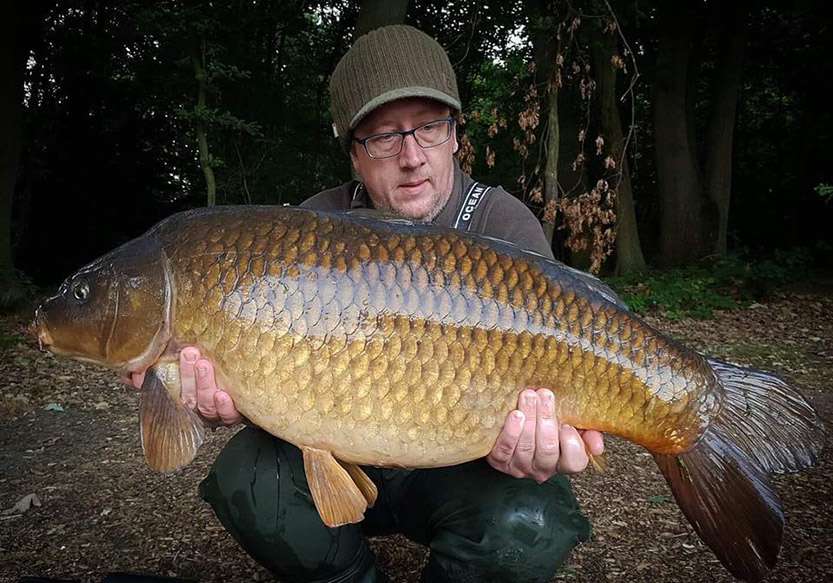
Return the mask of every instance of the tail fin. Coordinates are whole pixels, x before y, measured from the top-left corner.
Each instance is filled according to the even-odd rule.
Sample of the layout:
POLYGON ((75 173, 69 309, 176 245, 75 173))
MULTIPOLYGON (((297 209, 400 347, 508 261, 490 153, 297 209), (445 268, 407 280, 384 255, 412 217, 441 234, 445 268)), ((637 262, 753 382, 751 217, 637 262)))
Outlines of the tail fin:
POLYGON ((724 395, 725 402, 719 426, 726 432, 726 438, 735 443, 749 455, 763 471, 770 473, 781 473, 798 471, 812 466, 818 458, 824 445, 825 428, 816 410, 799 392, 774 375, 709 358, 708 362, 725 390, 724 395))
POLYGON ((795 471, 809 467, 819 456, 824 442, 824 427, 816 411, 798 392, 776 377, 762 372, 743 368, 721 361, 708 359, 725 391, 723 409, 712 421, 702 438, 692 450, 678 456, 653 454, 683 512, 699 535, 734 576, 747 581, 760 581, 774 565, 781 545, 784 521, 778 496, 769 483, 766 473, 795 471))

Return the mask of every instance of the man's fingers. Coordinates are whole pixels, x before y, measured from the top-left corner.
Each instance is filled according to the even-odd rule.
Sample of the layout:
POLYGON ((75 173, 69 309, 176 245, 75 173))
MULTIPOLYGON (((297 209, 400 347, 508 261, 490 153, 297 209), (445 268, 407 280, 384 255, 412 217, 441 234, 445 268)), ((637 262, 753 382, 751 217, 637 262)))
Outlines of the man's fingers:
POLYGON ((208 359, 202 358, 195 363, 196 380, 196 388, 197 410, 204 418, 210 421, 216 420, 218 416, 215 398, 217 390, 213 367, 212 363, 208 359))
POLYGON ((519 409, 524 415, 525 420, 513 454, 510 463, 511 468, 524 475, 528 475, 532 469, 532 463, 536 447, 536 429, 538 398, 537 393, 531 389, 523 391, 519 400, 519 409))
POLYGON ((604 446, 603 435, 601 432, 594 430, 582 430, 580 433, 583 440, 587 445, 587 447, 593 456, 600 456, 604 454, 604 446))
POLYGON ((559 442, 560 440, 560 457, 558 461, 558 471, 562 473, 577 473, 583 471, 587 466, 589 461, 583 441, 579 433, 574 427, 567 425, 563 425, 560 429, 559 442))
POLYGON ((489 457, 494 461, 499 464, 508 466, 516 447, 517 443, 522 431, 525 419, 522 412, 517 410, 510 413, 504 422, 503 427, 489 457))
POLYGON ((131 377, 130 380, 133 386, 138 389, 141 389, 144 381, 145 375, 145 371, 140 373, 131 373, 131 377))
MULTIPOLYGON (((218 389, 213 366, 210 360, 201 357, 199 349, 193 346, 182 348, 180 355, 180 397, 183 403, 191 409, 196 411, 205 423, 213 426, 219 423, 225 425, 233 425, 243 421, 243 416, 238 412, 230 395, 218 389)), ((132 373, 130 377, 120 376, 123 381, 140 388, 144 379, 145 373, 132 373)))
POLYGON ((180 356, 180 382, 181 386, 180 395, 181 400, 192 410, 197 407, 197 399, 196 376, 195 363, 200 357, 200 351, 195 347, 191 346, 182 349, 180 356))
POLYGON ((540 482, 547 480, 556 472, 560 453, 559 430, 554 410, 554 397, 551 391, 544 389, 538 391, 538 400, 535 442, 535 453, 532 465, 533 473, 532 477, 540 482))
POLYGON ((215 404, 217 413, 221 421, 226 425, 233 425, 243 421, 243 417, 237 410, 230 395, 224 391, 218 390, 215 394, 215 404))
POLYGON ((509 470, 509 464, 522 431, 524 423, 524 416, 521 411, 515 410, 506 417, 503 427, 492 450, 487 458, 487 460, 494 468, 505 472, 509 470))

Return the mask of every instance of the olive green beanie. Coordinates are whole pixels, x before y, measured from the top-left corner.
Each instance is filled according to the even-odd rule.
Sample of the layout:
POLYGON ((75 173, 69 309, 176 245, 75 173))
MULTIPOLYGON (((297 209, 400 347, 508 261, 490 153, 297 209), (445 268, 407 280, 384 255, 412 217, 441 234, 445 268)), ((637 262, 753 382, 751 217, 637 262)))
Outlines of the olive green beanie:
POLYGON ((360 37, 340 61, 333 72, 330 82, 331 111, 334 133, 343 146, 347 146, 350 133, 367 114, 384 104, 398 99, 410 97, 424 97, 438 100, 459 112, 461 107, 455 75, 447 54, 437 41, 426 34, 410 26, 393 25, 376 29, 360 37))

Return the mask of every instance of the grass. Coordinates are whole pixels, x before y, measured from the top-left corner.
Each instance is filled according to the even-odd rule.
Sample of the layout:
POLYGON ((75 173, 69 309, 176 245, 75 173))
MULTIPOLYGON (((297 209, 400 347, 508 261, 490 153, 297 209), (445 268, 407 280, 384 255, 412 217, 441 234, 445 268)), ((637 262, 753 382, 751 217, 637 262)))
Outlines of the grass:
POLYGON ((777 251, 769 257, 757 258, 745 253, 732 253, 724 257, 701 262, 697 265, 660 272, 650 272, 606 279, 608 283, 636 313, 641 314, 657 311, 668 319, 675 320, 685 317, 712 319, 715 310, 744 307, 769 295, 785 284, 808 278, 816 256, 830 250, 820 249, 798 248, 786 251, 777 251))
POLYGON ((5 348, 10 348, 15 346, 23 342, 25 338, 22 333, 10 333, 0 332, 0 347, 5 348))

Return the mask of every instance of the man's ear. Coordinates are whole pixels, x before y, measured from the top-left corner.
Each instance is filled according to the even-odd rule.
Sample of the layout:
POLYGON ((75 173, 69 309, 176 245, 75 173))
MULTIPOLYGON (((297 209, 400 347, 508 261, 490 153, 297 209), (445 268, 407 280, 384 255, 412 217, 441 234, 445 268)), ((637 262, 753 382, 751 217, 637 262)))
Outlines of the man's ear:
POLYGON ((352 167, 354 174, 358 174, 359 170, 358 169, 358 158, 357 149, 355 143, 352 143, 349 148, 349 153, 352 167))
POLYGON ((459 141, 456 136, 453 137, 454 139, 453 151, 452 154, 456 154, 459 149, 460 146, 459 141))
POLYGON ((361 175, 358 164, 359 156, 360 155, 359 150, 356 146, 356 143, 350 146, 349 152, 351 163, 351 175, 352 179, 359 181, 364 181, 364 179, 361 175))

